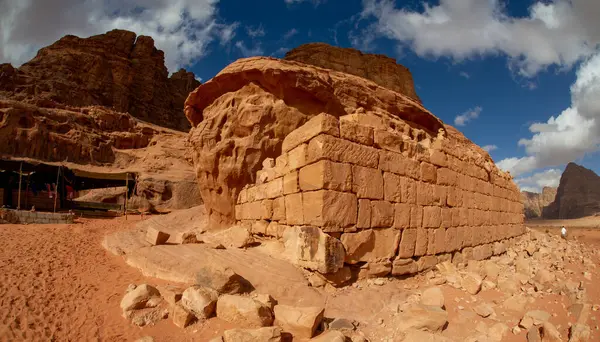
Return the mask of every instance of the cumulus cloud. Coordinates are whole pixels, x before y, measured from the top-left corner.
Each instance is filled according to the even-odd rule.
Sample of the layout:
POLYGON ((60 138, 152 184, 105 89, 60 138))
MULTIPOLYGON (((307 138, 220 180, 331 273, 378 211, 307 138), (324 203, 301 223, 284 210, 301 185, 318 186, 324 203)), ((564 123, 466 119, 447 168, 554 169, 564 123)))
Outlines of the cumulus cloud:
POLYGON ((419 55, 436 57, 445 56, 460 60, 478 56, 503 54, 508 57, 510 67, 522 76, 529 77, 550 65, 570 67, 583 58, 593 53, 595 47, 600 41, 600 22, 593 13, 600 13, 600 2, 596 0, 555 0, 535 2, 529 9, 528 15, 524 17, 511 17, 506 13, 503 2, 499 0, 440 0, 438 5, 423 4, 424 11, 413 11, 396 8, 393 0, 363 0, 362 18, 375 18, 375 23, 365 31, 366 38, 374 39, 373 32, 399 42, 399 48, 409 47, 419 55))
POLYGON ((470 109, 463 113, 455 117, 454 122, 455 126, 464 126, 470 121, 474 119, 478 118, 482 110, 482 108, 478 106, 477 107, 470 109))
POLYGON ((492 151, 496 150, 499 148, 495 145, 486 145, 482 147, 482 149, 488 152, 488 153, 492 151))
POLYGON ((297 34, 298 34, 298 30, 296 28, 292 28, 283 35, 283 39, 286 40, 290 39, 291 38, 297 34))
POLYGON ((20 65, 33 57, 38 49, 52 43, 64 35, 71 34, 83 37, 104 33, 116 28, 129 30, 141 35, 153 36, 157 47, 165 52, 166 64, 170 71, 176 71, 177 68, 187 66, 206 54, 209 44, 214 41, 229 42, 235 35, 236 23, 227 24, 219 21, 217 7, 219 0, 180 0, 176 1, 164 0, 111 0, 97 1, 63 0, 50 1, 42 0, 5 0, 0 3, 0 61, 20 65))
POLYGON ((464 78, 466 79, 470 79, 470 75, 466 72, 462 71, 459 75, 464 78))
POLYGON ((549 169, 544 171, 536 173, 528 177, 524 177, 515 179, 515 181, 520 188, 521 191, 526 191, 540 193, 544 187, 558 187, 562 173, 562 171, 558 169, 549 169))
POLYGON ((528 129, 533 135, 529 138, 523 138, 517 143, 525 149, 525 156, 509 158, 500 161, 498 165, 502 168, 509 171, 514 175, 519 175, 530 172, 536 169, 561 165, 600 149, 600 52, 584 62, 576 73, 576 81, 571 87, 571 106, 556 116, 552 116, 545 122, 532 124, 528 129))

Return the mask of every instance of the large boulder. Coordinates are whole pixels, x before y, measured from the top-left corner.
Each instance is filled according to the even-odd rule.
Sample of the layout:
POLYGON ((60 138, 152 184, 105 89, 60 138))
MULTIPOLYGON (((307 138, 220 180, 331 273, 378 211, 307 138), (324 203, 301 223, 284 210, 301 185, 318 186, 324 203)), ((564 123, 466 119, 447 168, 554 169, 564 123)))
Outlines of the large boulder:
POLYGON ((270 326, 273 322, 273 315, 270 308, 266 305, 252 298, 232 295, 223 295, 218 299, 216 311, 217 317, 223 320, 234 324, 242 328, 257 328, 270 326))
POLYGON ((195 316, 198 320, 203 321, 213 316, 215 312, 218 294, 215 290, 208 288, 195 285, 190 287, 183 292, 181 300, 181 305, 195 316))

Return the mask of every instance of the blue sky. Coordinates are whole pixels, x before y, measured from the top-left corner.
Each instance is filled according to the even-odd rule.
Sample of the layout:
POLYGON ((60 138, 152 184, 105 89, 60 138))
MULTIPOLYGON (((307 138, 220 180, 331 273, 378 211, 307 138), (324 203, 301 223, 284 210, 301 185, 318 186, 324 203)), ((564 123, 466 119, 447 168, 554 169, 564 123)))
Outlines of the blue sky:
POLYGON ((165 0, 109 0, 102 2, 67 0, 48 6, 41 0, 10 0, 0 6, 0 25, 5 32, 0 50, 0 60, 19 64, 31 57, 35 50, 68 33, 84 36, 101 33, 113 28, 122 28, 153 36, 159 48, 164 49, 169 70, 185 67, 204 80, 210 79, 224 67, 239 58, 255 55, 282 57, 288 49, 310 42, 322 42, 390 56, 411 70, 417 91, 425 106, 444 121, 454 125, 477 144, 490 147, 490 154, 501 167, 511 171, 522 189, 538 190, 545 185, 556 185, 567 162, 574 161, 600 173, 598 152, 600 141, 600 24, 597 19, 600 12, 600 1, 594 0, 509 0, 397 0, 257 0, 253 1, 217 0, 184 0, 176 2, 165 0), (23 18, 35 17, 41 11, 45 13, 38 25, 23 26, 23 18))

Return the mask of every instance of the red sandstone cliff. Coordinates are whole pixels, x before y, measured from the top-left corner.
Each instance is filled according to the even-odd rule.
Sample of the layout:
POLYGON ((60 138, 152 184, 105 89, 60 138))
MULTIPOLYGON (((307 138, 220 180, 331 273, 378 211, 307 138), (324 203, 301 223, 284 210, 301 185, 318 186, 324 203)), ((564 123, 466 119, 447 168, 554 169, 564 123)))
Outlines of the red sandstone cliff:
POLYGON ((200 84, 192 73, 181 70, 169 77, 164 62, 164 53, 155 48, 153 38, 145 36, 137 36, 132 31, 114 30, 105 34, 84 38, 68 35, 49 46, 40 50, 35 58, 16 69, 7 64, 0 65, 0 91, 13 100, 24 100, 32 98, 45 99, 71 106, 79 107, 97 105, 111 108, 120 112, 125 112, 144 121, 166 127, 184 131, 189 130, 189 125, 183 114, 183 103, 188 94, 200 84))
POLYGON ((373 54, 366 54, 356 49, 335 47, 324 43, 311 43, 302 45, 289 51, 285 56, 285 60, 295 61, 324 68, 342 72, 358 76, 369 80, 381 86, 402 94, 420 103, 421 102, 415 90, 412 76, 409 70, 405 67, 399 64, 392 58, 383 55, 373 54))
POLYGON ((557 188, 553 187, 544 187, 541 193, 534 193, 526 191, 521 191, 521 196, 524 204, 525 216, 527 218, 534 218, 543 217, 544 212, 550 205, 555 199, 557 192, 557 188))

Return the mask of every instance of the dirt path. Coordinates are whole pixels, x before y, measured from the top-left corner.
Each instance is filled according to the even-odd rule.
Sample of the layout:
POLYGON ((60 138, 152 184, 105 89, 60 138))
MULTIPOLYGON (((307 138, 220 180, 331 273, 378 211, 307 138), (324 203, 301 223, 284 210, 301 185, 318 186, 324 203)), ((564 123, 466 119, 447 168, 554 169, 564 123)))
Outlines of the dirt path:
MULTIPOLYGON (((188 333, 178 329, 169 321, 163 321, 159 325, 142 330, 132 325, 121 316, 119 303, 128 284, 149 281, 136 270, 126 265, 121 258, 108 254, 100 245, 102 237, 108 232, 125 228, 134 223, 131 217, 127 223, 124 219, 106 220, 86 220, 84 224, 62 225, 0 225, 0 341, 35 340, 76 341, 92 340, 113 341, 130 341, 148 335, 168 340, 172 337, 181 340, 189 339, 188 333)), ((153 279, 152 283, 159 284, 159 280, 153 279)))

